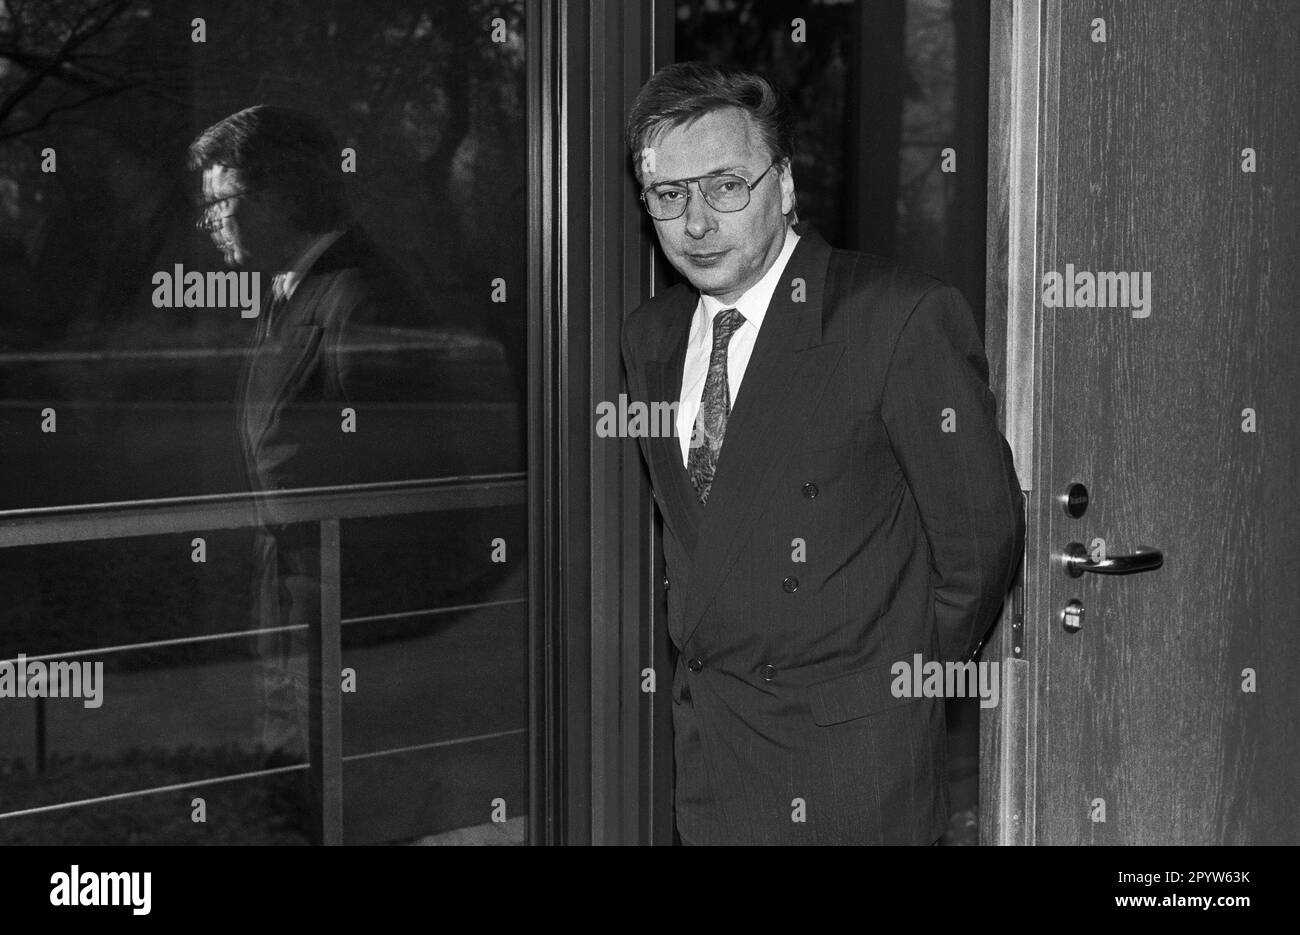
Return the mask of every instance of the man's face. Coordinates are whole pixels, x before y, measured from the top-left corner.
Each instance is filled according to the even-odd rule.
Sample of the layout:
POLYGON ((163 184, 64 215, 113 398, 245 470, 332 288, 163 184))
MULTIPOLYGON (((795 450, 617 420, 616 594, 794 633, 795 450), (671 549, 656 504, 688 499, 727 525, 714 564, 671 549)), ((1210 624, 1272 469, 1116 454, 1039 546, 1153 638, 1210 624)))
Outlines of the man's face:
POLYGON ((282 218, 265 192, 253 191, 245 185, 238 171, 218 164, 203 171, 202 183, 203 201, 210 204, 205 227, 227 265, 264 270, 275 270, 282 259, 288 232, 282 218), (214 204, 219 199, 227 199, 214 204))
MULTIPOLYGON (((789 168, 775 167, 753 188, 749 204, 741 212, 718 212, 705 202, 696 183, 690 183, 690 197, 684 214, 678 219, 653 221, 666 259, 698 290, 730 304, 762 278, 781 251, 787 226, 786 216, 793 208, 794 184, 789 168)), ((670 129, 652 142, 653 161, 637 160, 653 170, 643 173, 642 186, 717 173, 736 174, 753 183, 773 161, 746 112, 736 108, 726 108, 709 113, 687 126, 670 129)))

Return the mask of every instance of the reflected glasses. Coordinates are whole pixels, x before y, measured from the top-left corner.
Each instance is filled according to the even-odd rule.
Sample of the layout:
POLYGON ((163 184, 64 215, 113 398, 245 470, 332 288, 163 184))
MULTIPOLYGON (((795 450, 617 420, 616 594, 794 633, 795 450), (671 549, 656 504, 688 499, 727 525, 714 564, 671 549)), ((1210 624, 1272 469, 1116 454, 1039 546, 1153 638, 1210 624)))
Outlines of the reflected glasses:
POLYGON ((255 193, 258 189, 244 189, 219 197, 200 202, 195 206, 198 216, 195 223, 196 227, 202 230, 206 230, 213 226, 215 220, 223 220, 231 215, 231 203, 238 198, 255 193))
POLYGON ((696 183, 706 203, 716 211, 730 213, 741 211, 749 204, 753 190, 778 162, 773 161, 752 183, 741 177, 733 174, 720 174, 695 177, 659 183, 646 187, 641 193, 641 199, 651 217, 657 220, 670 220, 682 217, 691 198, 690 183, 696 183))

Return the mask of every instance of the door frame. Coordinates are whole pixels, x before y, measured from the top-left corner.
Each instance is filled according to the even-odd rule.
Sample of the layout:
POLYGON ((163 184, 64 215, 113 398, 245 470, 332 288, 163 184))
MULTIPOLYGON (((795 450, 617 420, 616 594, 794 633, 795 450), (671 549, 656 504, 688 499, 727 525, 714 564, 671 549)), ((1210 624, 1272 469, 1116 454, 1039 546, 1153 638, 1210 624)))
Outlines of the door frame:
POLYGON ((620 340, 624 316, 666 284, 649 225, 640 210, 623 141, 623 120, 638 89, 657 67, 672 61, 674 10, 671 0, 610 5, 598 0, 526 0, 529 127, 529 275, 530 713, 529 842, 536 844, 613 844, 668 843, 672 841, 670 700, 667 692, 642 692, 643 670, 653 668, 667 688, 670 670, 658 564, 660 548, 650 488, 635 439, 597 439, 594 432, 594 407, 625 392, 620 340))
POLYGON ((1039 473, 1042 387, 1038 379, 1037 356, 1051 326, 1037 315, 1039 258, 1055 236, 1057 105, 1061 9, 1055 0, 994 0, 991 6, 986 344, 993 392, 1004 403, 1000 426, 1008 442, 1026 501, 1025 559, 999 623, 984 650, 984 659, 1001 663, 1001 703, 980 721, 980 842, 1007 845, 1035 843, 1037 667, 1032 629, 1025 626, 1024 606, 1035 606, 1043 583, 1041 574, 1026 574, 1030 556, 1049 555, 1051 547, 1031 505, 1039 473))

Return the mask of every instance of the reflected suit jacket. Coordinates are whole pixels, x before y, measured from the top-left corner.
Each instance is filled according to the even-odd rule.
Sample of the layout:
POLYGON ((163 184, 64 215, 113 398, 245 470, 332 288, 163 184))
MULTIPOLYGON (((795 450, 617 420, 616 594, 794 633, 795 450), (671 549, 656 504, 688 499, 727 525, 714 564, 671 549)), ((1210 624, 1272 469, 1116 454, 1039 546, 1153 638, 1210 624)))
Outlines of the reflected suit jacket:
MULTIPOLYGON (((366 480, 366 412, 357 412, 358 432, 343 432, 343 408, 359 409, 358 396, 368 377, 351 351, 363 329, 416 307, 403 277, 355 227, 346 231, 306 270, 289 300, 273 305, 267 292, 238 388, 237 430, 250 490, 261 493, 366 480)), ((319 689, 319 675, 307 665, 308 631, 319 626, 321 605, 319 540, 316 523, 288 523, 282 499, 268 496, 255 502, 259 524, 254 543, 254 621, 263 631, 257 639, 262 694, 258 738, 264 750, 300 759, 308 751, 309 697, 319 689)))
POLYGON ((342 432, 343 409, 350 404, 358 374, 355 356, 346 352, 353 332, 374 321, 393 302, 407 300, 392 270, 357 229, 349 229, 322 254, 300 280, 290 299, 274 308, 267 294, 240 385, 238 428, 250 489, 258 492, 345 483, 358 479, 360 452, 355 450, 357 435, 342 432))
MULTIPOLYGON (((997 428, 996 403, 987 385, 988 365, 971 311, 956 289, 878 258, 834 249, 813 232, 805 232, 782 273, 731 411, 707 507, 698 503, 676 437, 640 438, 662 522, 670 638, 680 652, 672 682, 676 822, 683 839, 693 844, 934 843, 948 824, 943 699, 894 696, 895 662, 968 660, 996 619, 1024 549, 1022 497, 1008 446, 997 428)), ((631 402, 674 404, 679 398, 688 334, 699 294, 682 283, 638 307, 624 323, 623 346, 631 402)))

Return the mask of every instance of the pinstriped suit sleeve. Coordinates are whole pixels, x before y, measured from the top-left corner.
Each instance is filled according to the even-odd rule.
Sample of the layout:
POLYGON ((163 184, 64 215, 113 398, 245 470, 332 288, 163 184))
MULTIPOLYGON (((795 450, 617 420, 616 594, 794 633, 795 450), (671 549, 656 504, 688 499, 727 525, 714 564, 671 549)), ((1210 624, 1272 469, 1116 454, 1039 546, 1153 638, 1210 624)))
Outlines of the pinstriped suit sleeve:
MULTIPOLYGON (((622 356, 626 374, 629 398, 635 400, 641 399, 645 392, 637 360, 637 353, 644 354, 646 349, 640 344, 639 328, 644 316, 638 316, 635 312, 624 319, 621 334, 621 344, 622 356)), ((648 440, 643 435, 638 437, 638 445, 647 464, 649 460, 648 440)))
POLYGON ((988 386, 988 363, 969 307, 956 288, 936 285, 922 296, 901 328, 886 375, 881 414, 895 456, 913 496, 930 549, 936 621, 943 661, 969 660, 995 621, 1020 561, 1024 542, 1022 498, 1009 447, 998 429, 996 402, 988 386))
POLYGON ((635 360, 632 349, 634 343, 632 334, 634 315, 629 315, 623 320, 620 338, 622 358, 624 365, 629 389, 636 389, 636 377, 635 360))

